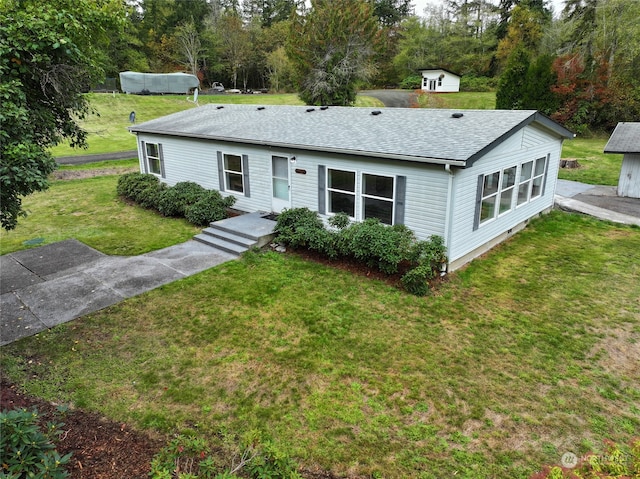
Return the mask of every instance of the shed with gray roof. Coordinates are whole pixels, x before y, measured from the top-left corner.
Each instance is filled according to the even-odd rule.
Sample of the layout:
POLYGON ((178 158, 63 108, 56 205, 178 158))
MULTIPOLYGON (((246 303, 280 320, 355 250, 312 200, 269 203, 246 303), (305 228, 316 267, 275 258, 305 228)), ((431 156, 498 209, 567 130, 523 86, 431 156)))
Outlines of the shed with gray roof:
POLYGON ((623 158, 617 191, 619 196, 636 198, 640 198, 640 122, 620 122, 616 127, 604 149, 604 153, 613 153, 624 154, 623 158))
POLYGON ((530 218, 552 208, 562 142, 574 135, 560 125, 535 111, 417 109, 234 105, 205 105, 130 127, 137 136, 141 171, 154 174, 170 185, 183 181, 191 181, 236 197, 235 207, 245 211, 279 212, 286 208, 307 207, 326 217, 343 211, 357 221, 375 217, 388 224, 406 224, 421 240, 436 234, 443 237, 448 250, 450 270, 457 268, 523 227, 530 218))

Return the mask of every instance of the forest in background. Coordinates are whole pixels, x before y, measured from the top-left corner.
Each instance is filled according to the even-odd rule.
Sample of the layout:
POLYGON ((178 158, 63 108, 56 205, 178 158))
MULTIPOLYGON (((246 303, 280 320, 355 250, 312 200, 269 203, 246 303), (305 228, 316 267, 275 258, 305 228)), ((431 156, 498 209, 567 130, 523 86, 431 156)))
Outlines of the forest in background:
POLYGON ((315 0, 309 3, 299 0, 127 0, 125 30, 107 49, 108 65, 105 75, 112 77, 125 70, 149 72, 185 71, 199 76, 205 89, 215 81, 236 89, 267 89, 273 92, 296 92, 309 104, 351 104, 356 88, 399 86, 419 89, 419 68, 444 68, 462 75, 462 89, 469 91, 497 90, 497 108, 537 109, 576 131, 609 130, 620 121, 629 121, 640 117, 640 4, 637 0, 567 0, 564 11, 553 13, 547 0, 446 0, 417 13, 410 0, 315 0))

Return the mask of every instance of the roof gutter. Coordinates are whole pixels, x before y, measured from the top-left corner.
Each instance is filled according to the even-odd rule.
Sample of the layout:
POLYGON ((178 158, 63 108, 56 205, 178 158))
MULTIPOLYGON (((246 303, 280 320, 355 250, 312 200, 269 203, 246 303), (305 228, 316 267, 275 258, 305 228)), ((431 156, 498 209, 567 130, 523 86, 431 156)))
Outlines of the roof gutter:
POLYGON ((311 151, 317 151, 348 155, 368 156, 369 157, 432 164, 458 166, 463 168, 467 166, 466 160, 456 160, 405 155, 378 152, 374 152, 363 150, 352 150, 341 148, 333 148, 265 141, 259 141, 247 139, 236 138, 220 137, 190 133, 182 133, 178 134, 170 131, 157 131, 137 129, 134 127, 128 127, 130 132, 138 134, 142 133, 156 135, 200 139, 204 140, 246 144, 258 146, 264 146, 311 151))

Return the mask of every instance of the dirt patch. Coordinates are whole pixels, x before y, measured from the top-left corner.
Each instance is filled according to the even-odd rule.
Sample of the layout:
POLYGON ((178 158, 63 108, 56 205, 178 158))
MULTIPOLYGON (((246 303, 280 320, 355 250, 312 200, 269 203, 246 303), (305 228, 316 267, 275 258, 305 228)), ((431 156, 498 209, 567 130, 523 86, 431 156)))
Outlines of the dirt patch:
POLYGON ((136 172, 140 170, 136 167, 114 167, 110 168, 105 168, 81 170, 60 170, 54 171, 51 175, 51 179, 62 180, 67 180, 91 178, 99 176, 120 175, 127 173, 136 172))
POLYGON ((96 414, 80 410, 70 410, 61 415, 56 405, 22 393, 13 385, 3 380, 0 384, 0 410, 20 409, 25 408, 29 410, 37 409, 43 424, 49 421, 64 424, 57 446, 58 452, 62 455, 69 453, 73 454, 67 466, 70 479, 112 479, 125 477, 134 478, 149 477, 151 459, 166 443, 163 438, 156 437, 134 430, 127 424, 111 421, 96 414))
POLYGON ((598 361, 599 365, 608 372, 627 377, 629 378, 640 377, 640 342, 636 334, 630 331, 631 327, 628 328, 620 327, 611 330, 610 334, 595 345, 591 352, 591 356, 596 356, 598 352, 603 351, 605 352, 598 361))
MULTIPOLYGON (((57 451, 62 455, 73 453, 66 467, 69 479, 99 479, 148 478, 152 459, 168 443, 168 438, 149 434, 132 429, 130 425, 113 421, 99 415, 79 409, 73 409, 61 414, 57 405, 23 393, 15 386, 2 378, 0 382, 0 410, 22 409, 37 410, 42 424, 49 422, 64 423, 61 435, 56 445, 57 451)), ((330 472, 316 467, 298 469, 304 479, 339 479, 330 472)), ((360 476, 349 476, 349 479, 365 479, 360 476)))

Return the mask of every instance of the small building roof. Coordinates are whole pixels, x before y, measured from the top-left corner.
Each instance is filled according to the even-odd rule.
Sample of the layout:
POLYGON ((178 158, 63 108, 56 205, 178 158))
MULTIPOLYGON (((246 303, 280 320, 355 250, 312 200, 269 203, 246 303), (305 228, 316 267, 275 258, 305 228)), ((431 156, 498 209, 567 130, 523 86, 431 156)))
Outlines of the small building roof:
POLYGON ((526 125, 536 123, 558 138, 573 138, 573 133, 538 112, 531 110, 461 110, 401 108, 381 108, 232 105, 208 104, 129 127, 132 132, 195 138, 266 146, 358 155, 466 167, 526 125))
POLYGON ((618 153, 622 154, 629 153, 640 153, 640 122, 619 122, 616 127, 610 138, 604 148, 604 153, 618 153))
POLYGON ((461 75, 444 68, 438 67, 425 67, 427 68, 422 68, 418 69, 419 72, 436 71, 444 71, 448 73, 457 77, 461 77, 461 75))

